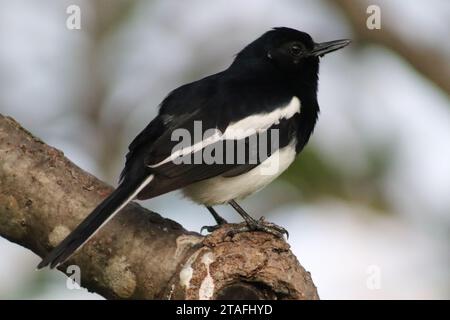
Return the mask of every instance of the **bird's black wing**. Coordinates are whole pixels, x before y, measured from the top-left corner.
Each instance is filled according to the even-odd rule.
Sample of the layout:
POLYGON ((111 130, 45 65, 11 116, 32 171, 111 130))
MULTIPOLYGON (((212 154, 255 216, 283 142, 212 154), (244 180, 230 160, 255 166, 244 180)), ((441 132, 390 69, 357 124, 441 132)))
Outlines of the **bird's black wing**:
POLYGON ((293 117, 285 118, 274 118, 272 123, 268 121, 261 123, 251 117, 259 116, 265 120, 264 116, 286 106, 292 101, 293 97, 285 91, 274 92, 273 88, 266 88, 253 85, 247 87, 241 83, 215 83, 198 83, 175 91, 164 100, 157 120, 165 126, 163 132, 149 145, 147 140, 144 154, 139 160, 151 174, 155 175, 155 180, 139 195, 139 199, 145 199, 183 187, 195 182, 221 175, 230 176, 241 174, 251 170, 272 153, 290 142, 295 131, 293 117), (264 144, 267 151, 262 157, 258 156, 249 161, 226 161, 230 148, 230 142, 234 143, 233 151, 235 160, 238 152, 243 152, 245 160, 249 160, 251 154, 260 154, 259 150, 264 144), (245 128, 254 130, 254 134, 249 135, 229 134, 229 127, 240 123, 243 119, 248 120, 245 128), (222 154, 219 158, 225 160, 211 163, 204 161, 204 154, 209 150, 221 150, 222 154), (273 145, 272 137, 270 133, 274 129, 278 130, 278 145, 273 145), (261 141, 260 135, 268 132, 265 141, 261 141), (255 136, 258 142, 255 144, 255 136))

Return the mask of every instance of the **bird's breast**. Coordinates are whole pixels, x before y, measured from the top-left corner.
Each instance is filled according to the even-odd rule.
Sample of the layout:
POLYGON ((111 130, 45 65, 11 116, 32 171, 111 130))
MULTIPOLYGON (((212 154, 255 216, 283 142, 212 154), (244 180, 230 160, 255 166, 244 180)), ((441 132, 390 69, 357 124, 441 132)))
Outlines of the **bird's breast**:
POLYGON ((237 176, 229 177, 219 176, 191 184, 183 189, 184 195, 197 203, 211 206, 226 203, 234 199, 241 199, 255 192, 260 190, 277 178, 280 174, 286 170, 295 159, 296 155, 296 141, 294 140, 286 146, 278 150, 256 167, 247 172, 237 176))

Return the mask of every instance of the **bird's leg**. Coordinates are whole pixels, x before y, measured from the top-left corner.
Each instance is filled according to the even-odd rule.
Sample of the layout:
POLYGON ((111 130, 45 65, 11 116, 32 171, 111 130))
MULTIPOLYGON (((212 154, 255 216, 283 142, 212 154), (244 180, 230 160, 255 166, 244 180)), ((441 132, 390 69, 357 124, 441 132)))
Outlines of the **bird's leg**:
POLYGON ((247 213, 246 213, 244 209, 238 205, 236 201, 232 200, 228 203, 242 216, 246 223, 246 226, 240 227, 232 230, 231 233, 237 233, 256 230, 261 231, 272 234, 283 239, 283 236, 285 233, 288 238, 290 234, 283 228, 276 225, 272 223, 265 222, 264 218, 257 220, 253 218, 247 213))
POLYGON ((210 206, 206 206, 206 207, 212 215, 219 226, 220 225, 226 224, 228 223, 224 218, 220 216, 214 208, 210 206))
POLYGON ((214 208, 210 206, 206 206, 206 207, 212 215, 214 218, 217 224, 218 225, 212 226, 204 226, 202 227, 200 232, 204 231, 202 230, 206 230, 209 232, 213 232, 213 231, 218 229, 221 226, 228 223, 225 219, 218 214, 214 208))

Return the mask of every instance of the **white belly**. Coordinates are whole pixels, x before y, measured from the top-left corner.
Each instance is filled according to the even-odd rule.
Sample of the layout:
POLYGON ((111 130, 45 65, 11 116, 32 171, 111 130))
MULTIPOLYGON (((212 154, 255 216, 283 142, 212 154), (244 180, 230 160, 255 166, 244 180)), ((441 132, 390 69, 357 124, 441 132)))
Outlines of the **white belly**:
POLYGON ((292 143, 287 146, 279 150, 272 155, 258 166, 247 172, 241 175, 233 177, 227 177, 219 176, 192 184, 183 189, 184 195, 195 202, 209 206, 226 203, 231 200, 243 198, 265 187, 285 171, 294 160, 296 155, 295 148, 295 143, 292 143))

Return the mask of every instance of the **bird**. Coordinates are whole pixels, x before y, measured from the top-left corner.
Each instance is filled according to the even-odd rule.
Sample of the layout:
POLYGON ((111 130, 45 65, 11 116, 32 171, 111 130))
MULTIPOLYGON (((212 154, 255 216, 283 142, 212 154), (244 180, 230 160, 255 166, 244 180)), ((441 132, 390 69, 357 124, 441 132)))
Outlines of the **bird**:
POLYGON ((263 231, 282 237, 288 233, 285 229, 262 219, 254 219, 236 201, 264 188, 286 170, 305 146, 314 130, 320 110, 317 98, 319 66, 320 59, 327 54, 347 46, 351 41, 347 39, 316 43, 308 33, 286 27, 277 27, 269 30, 243 48, 235 57, 228 68, 220 72, 181 86, 169 93, 160 104, 158 114, 134 139, 129 146, 118 187, 97 206, 78 226, 39 263, 38 269, 48 266, 52 269, 63 263, 92 237, 97 231, 132 200, 147 200, 178 189, 182 190, 186 197, 207 208, 217 222, 216 226, 205 227, 209 232, 227 223, 213 207, 222 204, 228 204, 245 219, 242 227, 236 227, 235 232, 250 231, 263 231))

